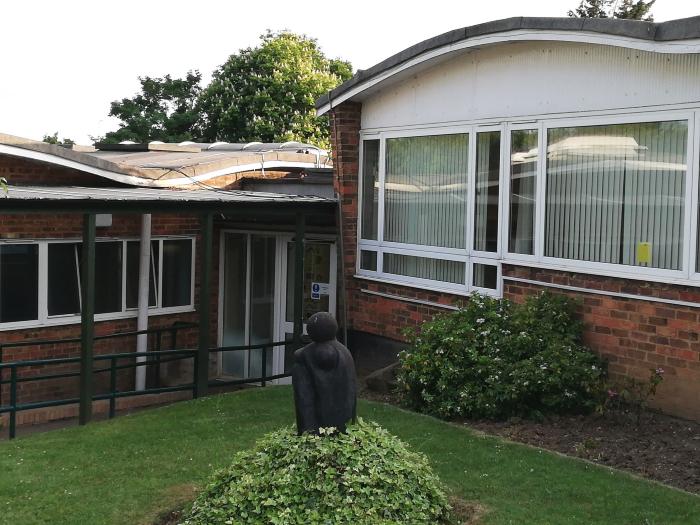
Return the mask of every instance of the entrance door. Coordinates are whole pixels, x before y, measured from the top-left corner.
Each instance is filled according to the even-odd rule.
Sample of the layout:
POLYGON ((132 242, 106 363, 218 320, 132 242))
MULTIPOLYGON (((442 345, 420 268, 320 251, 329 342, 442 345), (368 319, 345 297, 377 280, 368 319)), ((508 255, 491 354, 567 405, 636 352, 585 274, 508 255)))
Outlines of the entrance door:
MULTIPOLYGON (((318 312, 329 312, 336 316, 337 259, 335 243, 331 241, 315 240, 311 239, 304 242, 303 323, 304 334, 306 331, 306 322, 311 315, 318 312)), ((286 288, 282 327, 285 340, 293 340, 294 314, 295 243, 289 239, 286 243, 286 288)), ((285 371, 289 371, 292 363, 292 350, 291 345, 285 352, 282 366, 285 371)))
MULTIPOLYGON (((223 323, 222 346, 252 345, 273 342, 277 334, 275 318, 276 286, 276 261, 277 239, 273 236, 238 233, 226 233, 224 239, 223 300, 223 323)), ((221 355, 221 370, 224 375, 240 378, 256 378, 262 376, 262 349, 226 352, 221 355)), ((268 348, 266 358, 266 375, 273 375, 273 350, 268 348)))
MULTIPOLYGON (((292 340, 293 331, 294 261, 294 241, 288 234, 268 234, 224 232, 221 243, 220 298, 219 346, 239 346, 292 340)), ((335 242, 311 238, 305 241, 303 304, 304 322, 313 312, 326 311, 336 314, 337 261, 335 242)), ((262 350, 254 350, 221 353, 219 375, 243 379, 260 377, 262 370, 262 350)), ((285 373, 291 367, 292 345, 266 350, 266 376, 285 373)))

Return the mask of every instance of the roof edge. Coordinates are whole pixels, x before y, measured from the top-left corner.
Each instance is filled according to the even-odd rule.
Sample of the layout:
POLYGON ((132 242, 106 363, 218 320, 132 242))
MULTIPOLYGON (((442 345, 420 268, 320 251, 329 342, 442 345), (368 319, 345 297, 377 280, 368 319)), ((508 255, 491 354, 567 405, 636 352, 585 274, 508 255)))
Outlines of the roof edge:
POLYGON ((559 17, 514 17, 492 21, 449 31, 413 45, 365 70, 359 70, 347 81, 317 99, 315 106, 320 115, 331 109, 329 105, 331 100, 339 97, 356 87, 391 69, 401 65, 427 52, 443 47, 456 44, 474 38, 521 30, 558 31, 587 34, 596 33, 613 37, 623 37, 651 43, 664 43, 695 39, 700 39, 700 16, 696 16, 657 23, 633 20, 559 17))

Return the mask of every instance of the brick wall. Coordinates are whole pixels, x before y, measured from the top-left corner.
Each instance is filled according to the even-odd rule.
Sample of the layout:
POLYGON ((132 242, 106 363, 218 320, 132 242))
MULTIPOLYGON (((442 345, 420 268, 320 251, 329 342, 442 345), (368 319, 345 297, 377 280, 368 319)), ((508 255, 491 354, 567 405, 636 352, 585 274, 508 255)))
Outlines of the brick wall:
MULTIPOLYGON (((82 235, 82 214, 0 214, 0 239, 80 239, 82 235)), ((113 184, 99 177, 75 170, 8 156, 0 156, 0 174, 13 184, 104 186, 113 184)), ((78 377, 20 383, 18 390, 18 402, 23 403, 51 399, 77 397, 78 377)), ((197 251, 200 246, 200 219, 197 215, 183 214, 153 214, 152 219, 152 236, 195 235, 197 251)), ((0 331, 0 342, 73 338, 80 337, 80 323, 0 331)), ((2 358, 4 362, 24 359, 40 359, 78 356, 80 351, 79 343, 47 344, 4 349, 2 358)), ((141 219, 139 214, 113 214, 111 227, 97 229, 97 238, 139 238, 141 219)), ((218 300, 218 226, 215 225, 213 253, 212 286, 208 294, 211 310, 210 334, 212 345, 216 343, 216 331, 218 300)), ((96 355, 111 353, 135 351, 136 336, 96 341, 94 351, 96 355)), ((136 330, 136 318, 95 322, 95 336, 136 330)), ((197 311, 173 314, 150 315, 149 328, 170 327, 175 321, 198 323, 197 311)), ((186 361, 163 364, 163 371, 168 373, 167 382, 190 381, 192 364, 186 361)), ((76 372, 78 365, 66 364, 24 369, 19 377, 76 372)), ((178 348, 196 348, 198 340, 198 328, 178 331, 177 344, 178 348)), ((134 369, 118 372, 118 388, 124 390, 134 387, 134 369)), ((110 374, 102 373, 95 376, 96 393, 107 392, 110 374)), ((200 293, 199 280, 201 275, 199 253, 195 256, 195 290, 194 305, 198 304, 200 293)), ((169 332, 162 335, 162 349, 170 349, 172 341, 169 332)), ((3 403, 8 402, 9 384, 2 388, 3 403)), ((149 335, 149 350, 155 350, 155 335, 149 335)), ((96 367, 107 366, 107 361, 99 363, 96 367)), ((9 379, 9 372, 5 371, 4 379, 9 379)), ((149 376, 153 376, 154 370, 149 370, 149 376)), ((212 355, 212 367, 216 361, 212 355)))
MULTIPOLYGON (((549 284, 636 295, 643 297, 634 299, 550 289, 581 300, 580 314, 585 324, 585 343, 608 360, 613 378, 624 376, 648 378, 650 368, 663 367, 667 374, 655 402, 656 406, 672 414, 700 420, 700 308, 664 304, 643 299, 647 297, 695 302, 700 305, 700 289, 686 286, 665 285, 656 283, 543 270, 504 264, 504 296, 518 302, 549 284), (541 285, 520 283, 507 280, 508 276, 545 283, 541 285)), ((345 102, 331 111, 331 125, 335 175, 335 189, 339 193, 343 218, 342 224, 344 245, 345 282, 347 291, 348 329, 404 341, 403 329, 417 325, 446 310, 437 306, 419 304, 369 293, 373 292, 433 303, 453 305, 469 299, 462 296, 428 291, 406 286, 385 284, 366 279, 355 279, 357 236, 360 104, 345 102)))
MULTIPOLYGON (((653 301, 549 288, 552 292, 567 295, 580 301, 579 311, 585 325, 584 342, 609 361, 609 370, 613 379, 623 376, 647 379, 652 368, 662 367, 665 371, 665 380, 659 391, 655 404, 666 411, 700 421, 700 308, 676 305, 653 301)), ((700 305, 700 288, 638 281, 508 265, 504 265, 503 275, 540 282, 608 292, 629 294, 658 298, 696 302, 700 305)), ((547 286, 511 281, 504 280, 504 296, 520 303, 526 296, 542 290, 547 286)))
POLYGON ((0 155, 0 177, 4 177, 10 184, 17 184, 49 186, 70 185, 98 187, 115 186, 125 186, 105 178, 66 167, 49 164, 34 160, 4 155, 0 155))
MULTIPOLYGON (((24 215, 0 215, 0 238, 33 239, 82 238, 82 216, 78 214, 28 214, 24 215)), ((78 390, 78 377, 19 384, 18 401, 22 403, 51 399, 76 397, 78 390)), ((45 345, 35 345, 4 349, 2 357, 3 362, 28 359, 42 359, 79 356, 80 350, 79 342, 45 345)), ((75 338, 80 336, 80 323, 0 331, 0 342, 6 343, 19 341, 75 338)), ((194 235, 199 246, 199 219, 196 215, 152 215, 152 236, 183 235, 194 235)), ((98 228, 98 237, 121 238, 139 238, 141 215, 133 214, 113 215, 113 225, 108 228, 98 228)), ((136 336, 95 341, 94 354, 132 352, 136 347, 136 336)), ((136 330, 136 318, 128 318, 95 322, 95 332, 97 336, 136 330)), ((151 315, 149 319, 149 328, 171 327, 174 322, 198 322, 197 312, 186 312, 173 314, 151 315)), ((217 306, 218 246, 215 246, 213 261, 215 266, 212 270, 212 289, 209 295, 212 310, 212 345, 215 341, 217 306)), ((78 371, 77 363, 21 369, 20 377, 44 374, 56 374, 78 371)), ((164 365, 163 369, 170 372, 169 381, 182 381, 191 379, 191 364, 185 361, 164 365)), ((178 331, 177 344, 178 348, 197 348, 197 328, 178 331)), ((134 370, 123 370, 118 373, 118 386, 121 390, 134 388, 134 370)), ((109 374, 102 373, 95 376, 96 393, 106 392, 109 385, 109 374)), ((199 299, 200 262, 198 255, 195 259, 195 306, 199 299)), ((161 340, 163 349, 169 349, 172 343, 170 333, 164 333, 161 340)), ((148 350, 156 350, 156 335, 149 335, 148 350)), ((4 400, 8 400, 9 388, 6 384, 2 390, 4 400)), ((101 368, 109 364, 106 360, 95 366, 101 368)), ((9 379, 9 372, 5 371, 5 379, 9 379)))

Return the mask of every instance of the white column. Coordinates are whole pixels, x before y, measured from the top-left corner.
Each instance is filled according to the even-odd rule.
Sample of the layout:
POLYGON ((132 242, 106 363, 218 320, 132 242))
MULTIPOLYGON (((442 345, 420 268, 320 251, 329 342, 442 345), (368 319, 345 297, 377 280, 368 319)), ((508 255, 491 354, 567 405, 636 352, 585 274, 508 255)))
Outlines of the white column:
MULTIPOLYGON (((140 248, 139 261, 138 304, 137 331, 148 330, 149 285, 150 262, 151 256, 151 214, 143 214, 141 224, 140 248)), ((141 391, 145 390, 146 386, 146 366, 140 366, 136 368, 135 382, 136 390, 141 391)), ((147 351, 148 334, 141 334, 137 336, 137 343, 136 352, 141 353, 147 351)), ((142 363, 146 361, 146 356, 137 356, 136 363, 142 363)))

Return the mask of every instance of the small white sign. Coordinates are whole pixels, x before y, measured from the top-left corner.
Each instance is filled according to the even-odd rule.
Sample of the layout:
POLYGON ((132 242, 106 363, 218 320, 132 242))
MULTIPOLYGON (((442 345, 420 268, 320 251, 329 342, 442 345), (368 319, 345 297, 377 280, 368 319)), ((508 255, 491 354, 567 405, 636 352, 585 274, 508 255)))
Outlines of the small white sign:
POLYGON ((311 289, 311 298, 315 300, 320 300, 322 295, 329 295, 329 283, 312 282, 311 289))

